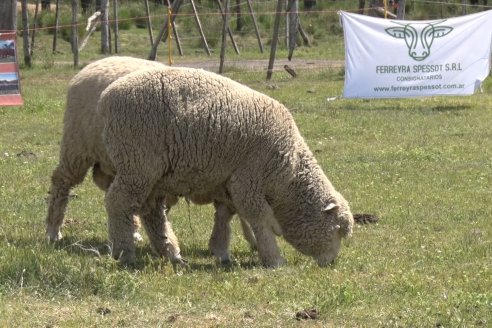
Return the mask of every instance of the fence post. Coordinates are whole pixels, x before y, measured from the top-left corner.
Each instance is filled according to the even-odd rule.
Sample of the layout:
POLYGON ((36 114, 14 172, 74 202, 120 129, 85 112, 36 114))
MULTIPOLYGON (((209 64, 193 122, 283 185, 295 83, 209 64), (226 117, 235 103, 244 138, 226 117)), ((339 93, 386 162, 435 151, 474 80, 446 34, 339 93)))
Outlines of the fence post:
POLYGON ((101 3, 101 10, 102 14, 101 19, 101 53, 103 54, 107 54, 110 52, 109 47, 109 33, 108 18, 109 12, 108 14, 109 6, 109 0, 102 0, 101 3))
POLYGON ((57 41, 58 32, 59 28, 59 0, 56 1, 55 10, 55 28, 53 37, 52 52, 55 53, 56 53, 57 41))
POLYGON ((258 26, 251 1, 252 0, 247 0, 248 8, 253 21, 254 26, 256 35, 258 41, 260 52, 263 53, 263 47, 260 35, 258 26))
POLYGON ((74 68, 77 68, 79 64, 79 59, 78 40, 78 33, 77 28, 78 24, 77 15, 77 0, 72 0, 72 49, 74 57, 74 68))
POLYGON ((39 4, 39 0, 36 0, 34 18, 34 25, 31 38, 31 47, 30 45, 31 57, 33 53, 33 51, 35 40, 35 34, 38 27, 38 18, 39 4))
POLYGON ((147 19, 147 24, 149 35, 151 46, 152 46, 154 42, 152 29, 152 25, 151 20, 149 7, 148 0, 144 0, 145 7, 146 11, 147 19))
POLYGON ((276 12, 275 14, 274 29, 271 44, 270 58, 267 73, 267 80, 271 79, 273 73, 273 69, 275 58, 279 34, 280 19, 282 8, 282 2, 285 0, 277 0, 276 12))
POLYGON ((405 13, 405 0, 400 0, 398 4, 397 15, 397 19, 402 20, 404 19, 405 13))
POLYGON ((210 56, 211 54, 209 47, 204 34, 198 14, 195 4, 194 0, 190 0, 194 14, 195 20, 203 42, 206 53, 210 56))
POLYGON ((27 8, 27 0, 22 0, 21 5, 22 12, 23 30, 23 46, 24 62, 27 67, 31 67, 31 60, 29 38, 29 24, 27 8))
MULTIPOLYGON (((234 48, 236 54, 239 54, 239 50, 232 33, 231 29, 227 23, 227 32, 230 38, 234 48)), ((227 9, 225 13, 221 3, 221 0, 217 0, 217 3, 223 19, 225 22, 227 15, 227 9)))
MULTIPOLYGON (((164 42, 167 38, 168 28, 168 22, 166 21, 162 27, 153 45, 148 57, 149 60, 155 60, 157 55, 157 48, 162 39, 164 42)), ((174 21, 181 5, 183 0, 175 0, 173 1, 172 10, 172 23, 174 23, 174 21)))
POLYGON ((113 0, 114 18, 114 45, 115 53, 117 54, 119 51, 119 31, 118 20, 119 22, 118 7, 119 7, 118 0, 113 0))
POLYGON ((223 20, 222 39, 222 44, 221 48, 220 59, 219 74, 223 74, 225 56, 226 44, 226 35, 227 31, 231 31, 229 29, 229 0, 224 0, 225 2, 224 7, 224 14, 225 16, 223 20))

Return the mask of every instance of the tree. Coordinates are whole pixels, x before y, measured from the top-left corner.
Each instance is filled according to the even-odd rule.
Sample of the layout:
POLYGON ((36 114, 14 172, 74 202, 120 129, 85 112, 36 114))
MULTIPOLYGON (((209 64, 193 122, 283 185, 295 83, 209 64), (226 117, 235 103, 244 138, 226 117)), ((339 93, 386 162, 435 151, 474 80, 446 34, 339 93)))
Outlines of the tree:
POLYGON ((0 3, 0 31, 15 31, 17 23, 17 13, 16 0, 2 0, 0 3))

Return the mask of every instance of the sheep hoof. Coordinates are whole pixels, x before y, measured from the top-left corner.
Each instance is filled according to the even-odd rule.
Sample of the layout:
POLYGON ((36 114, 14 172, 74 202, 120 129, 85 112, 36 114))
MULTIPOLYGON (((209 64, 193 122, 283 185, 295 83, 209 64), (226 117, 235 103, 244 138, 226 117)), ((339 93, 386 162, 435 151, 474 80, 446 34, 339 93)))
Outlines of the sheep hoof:
POLYGON ((60 231, 56 232, 49 232, 47 233, 48 237, 48 241, 51 243, 53 243, 57 242, 62 239, 62 235, 60 231))
POLYGON ((143 238, 141 234, 137 232, 136 231, 133 235, 133 237, 134 241, 138 243, 143 241, 143 238))
POLYGON ((273 260, 269 261, 267 261, 263 260, 263 266, 270 269, 274 269, 279 268, 285 265, 286 263, 285 259, 281 258, 273 260))
POLYGON ((116 251, 113 248, 112 255, 114 259, 119 261, 122 266, 126 267, 130 267, 134 265, 136 261, 135 251, 126 250, 116 251))
POLYGON ((231 266, 233 265, 233 261, 231 259, 227 258, 228 259, 223 259, 219 260, 220 265, 225 266, 231 266))
POLYGON ((172 262, 174 272, 178 273, 178 274, 182 272, 183 271, 188 271, 190 268, 190 264, 189 266, 188 261, 182 258, 175 258, 172 262))

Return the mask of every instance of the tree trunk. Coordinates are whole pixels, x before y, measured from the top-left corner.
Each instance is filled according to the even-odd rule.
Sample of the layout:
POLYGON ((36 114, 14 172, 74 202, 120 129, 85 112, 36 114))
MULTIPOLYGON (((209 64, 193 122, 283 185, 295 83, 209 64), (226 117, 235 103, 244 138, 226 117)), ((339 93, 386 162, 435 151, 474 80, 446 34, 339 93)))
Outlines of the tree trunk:
POLYGON ((2 0, 0 3, 0 32, 4 32, 7 31, 11 32, 16 30, 17 20, 16 21, 17 16, 16 1, 14 0, 2 0))

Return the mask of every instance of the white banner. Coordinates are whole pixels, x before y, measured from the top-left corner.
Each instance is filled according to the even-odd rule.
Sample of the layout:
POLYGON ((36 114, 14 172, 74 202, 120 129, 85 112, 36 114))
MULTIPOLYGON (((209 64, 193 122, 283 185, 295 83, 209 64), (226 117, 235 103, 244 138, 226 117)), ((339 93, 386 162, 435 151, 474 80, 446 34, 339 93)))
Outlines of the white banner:
POLYGON ((474 93, 489 74, 492 33, 492 10, 455 18, 421 21, 409 21, 377 18, 344 12, 340 12, 344 32, 345 46, 345 74, 344 97, 351 98, 399 98, 442 95, 469 95, 474 93))

